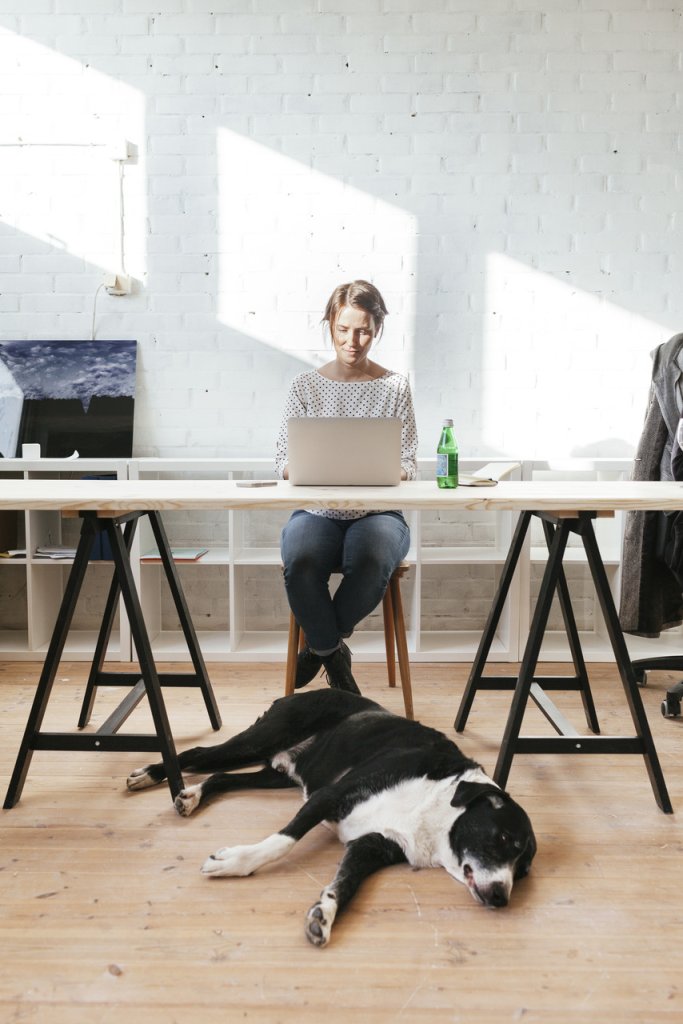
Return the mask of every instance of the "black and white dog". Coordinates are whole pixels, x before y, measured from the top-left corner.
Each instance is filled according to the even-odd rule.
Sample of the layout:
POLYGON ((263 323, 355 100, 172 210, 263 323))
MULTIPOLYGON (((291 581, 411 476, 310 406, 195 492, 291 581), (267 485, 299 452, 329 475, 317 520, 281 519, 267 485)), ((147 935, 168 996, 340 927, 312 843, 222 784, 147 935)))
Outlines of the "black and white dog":
MULTIPOLYGON (((489 907, 507 906, 514 880, 526 876, 536 851, 536 841, 528 815, 443 733, 389 712, 368 698, 339 690, 327 689, 280 698, 249 728, 219 746, 193 748, 179 755, 181 769, 203 773, 219 771, 200 783, 186 787, 174 801, 179 814, 189 816, 204 798, 230 790, 302 787, 305 803, 291 821, 279 832, 256 844, 221 848, 204 863, 202 871, 211 876, 245 876, 285 856, 306 833, 323 821, 333 828, 346 849, 336 875, 307 914, 305 928, 308 939, 316 946, 327 945, 336 915, 346 905, 364 879, 382 867, 407 861, 413 867, 441 867, 467 886, 476 900, 489 907), (261 764, 260 772, 235 772, 261 764)), ((165 779, 162 763, 135 770, 126 781, 130 790, 144 789, 165 779)))

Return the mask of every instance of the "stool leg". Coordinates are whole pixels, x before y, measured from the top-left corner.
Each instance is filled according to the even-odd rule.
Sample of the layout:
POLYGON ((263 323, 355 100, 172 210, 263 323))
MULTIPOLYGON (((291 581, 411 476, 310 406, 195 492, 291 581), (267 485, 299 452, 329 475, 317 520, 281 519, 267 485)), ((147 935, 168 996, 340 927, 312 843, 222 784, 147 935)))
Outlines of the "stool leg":
POLYGON ((408 649, 406 638, 405 625, 399 579, 392 579, 390 583, 392 604, 393 608, 394 631, 398 654, 399 667, 406 717, 412 720, 414 716, 408 649))
POLYGON ((287 656, 285 678, 285 696, 292 695, 295 689, 295 682, 297 662, 300 641, 304 636, 294 615, 290 612, 290 618, 288 639, 287 656))
POLYGON ((394 688, 396 684, 395 655, 395 637, 394 614, 394 607, 392 599, 392 581, 390 580, 383 598, 383 615, 386 658, 389 686, 394 688))

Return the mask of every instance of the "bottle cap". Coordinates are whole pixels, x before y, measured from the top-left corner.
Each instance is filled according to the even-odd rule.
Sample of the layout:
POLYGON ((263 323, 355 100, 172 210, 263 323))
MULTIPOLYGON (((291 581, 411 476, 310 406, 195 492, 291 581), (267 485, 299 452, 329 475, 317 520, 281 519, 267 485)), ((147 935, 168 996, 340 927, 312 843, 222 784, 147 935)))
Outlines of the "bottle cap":
POLYGON ((443 427, 453 427, 453 419, 449 418, 443 420, 443 427))

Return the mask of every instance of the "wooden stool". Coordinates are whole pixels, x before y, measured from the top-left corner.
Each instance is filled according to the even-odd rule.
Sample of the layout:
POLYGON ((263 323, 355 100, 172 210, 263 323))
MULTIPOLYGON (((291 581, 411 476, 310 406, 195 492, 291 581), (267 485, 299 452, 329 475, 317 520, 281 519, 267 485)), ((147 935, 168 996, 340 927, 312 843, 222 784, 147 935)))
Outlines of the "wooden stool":
MULTIPOLYGON (((383 598, 383 611, 386 657, 389 686, 396 687, 396 655, 398 656, 399 670, 406 716, 409 720, 414 718, 407 639, 400 588, 400 580, 409 571, 409 565, 403 561, 393 572, 383 598)), ((285 680, 285 695, 294 694, 298 652, 305 646, 305 636, 294 616, 291 612, 290 619, 285 680)))

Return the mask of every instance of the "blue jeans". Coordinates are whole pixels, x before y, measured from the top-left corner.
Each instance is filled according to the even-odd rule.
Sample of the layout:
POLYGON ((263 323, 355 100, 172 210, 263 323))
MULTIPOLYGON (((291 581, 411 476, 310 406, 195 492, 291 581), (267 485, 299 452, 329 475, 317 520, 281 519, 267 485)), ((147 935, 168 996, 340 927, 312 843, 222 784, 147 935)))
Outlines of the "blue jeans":
POLYGON ((281 546, 285 585, 290 607, 312 650, 323 656, 338 648, 341 638, 351 635, 356 625, 374 610, 381 600, 393 571, 407 554, 410 538, 408 525, 400 512, 373 513, 356 520, 337 520, 296 510, 282 531, 281 546), (332 598, 328 585, 331 572, 341 568, 343 578, 332 598))

